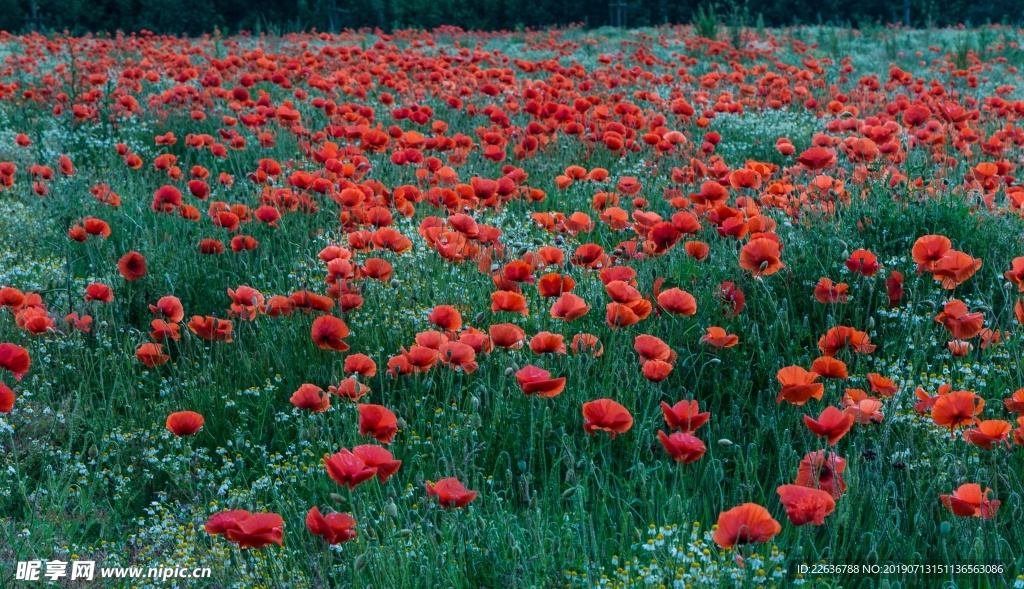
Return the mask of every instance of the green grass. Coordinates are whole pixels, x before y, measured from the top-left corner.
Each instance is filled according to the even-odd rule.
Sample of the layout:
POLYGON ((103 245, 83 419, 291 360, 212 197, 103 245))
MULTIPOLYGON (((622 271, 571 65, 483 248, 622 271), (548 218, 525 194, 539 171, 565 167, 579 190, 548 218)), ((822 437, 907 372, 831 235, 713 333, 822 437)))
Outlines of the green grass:
MULTIPOLYGON (((162 151, 175 154, 185 175, 196 164, 236 176, 233 188, 216 187, 210 200, 258 206, 259 188, 245 178, 265 156, 313 170, 291 133, 275 126, 278 146, 264 150, 247 130, 248 148, 221 160, 183 145, 186 134, 217 134, 225 103, 208 105, 206 121, 192 121, 186 108, 129 122, 75 125, 48 105, 2 103, 0 160, 18 163, 17 184, 0 194, 0 285, 41 293, 62 333, 35 337, 16 327, 13 312, 0 310, 0 340, 28 348, 34 365, 19 386, 14 412, 0 417, 0 582, 13 587, 15 561, 90 559, 101 565, 213 567, 212 579, 158 586, 265 587, 553 587, 630 586, 669 586, 696 561, 706 576, 691 586, 792 586, 800 564, 1003 564, 1002 575, 826 574, 802 578, 808 585, 832 587, 1007 587, 1024 571, 1020 450, 984 452, 913 414, 915 386, 934 392, 941 382, 976 392, 987 400, 984 418, 1012 420, 1001 402, 1020 386, 1021 335, 1002 274, 1022 251, 1018 215, 972 209, 955 186, 984 155, 958 159, 942 197, 919 201, 877 179, 855 186, 846 156, 838 156, 853 201, 829 216, 809 212, 796 221, 773 209, 787 269, 759 280, 737 266, 740 241, 719 237, 708 220, 696 238, 711 244, 709 259, 696 263, 679 246, 663 257, 631 263, 645 297, 658 277, 695 295, 699 312, 693 317, 655 316, 617 332, 605 324, 606 294, 594 271, 569 269, 592 312, 568 325, 552 319, 534 287, 525 287, 530 316, 490 312, 491 279, 472 263, 451 264, 429 249, 415 230, 425 215, 447 216, 424 201, 410 220, 396 215, 395 227, 414 241, 411 253, 372 252, 395 266, 393 281, 362 281, 363 306, 344 315, 353 351, 373 356, 379 368, 366 401, 386 405, 404 421, 391 450, 404 464, 386 484, 370 481, 350 492, 327 477, 321 457, 362 443, 355 404, 336 399, 322 415, 296 411, 288 398, 304 382, 326 388, 344 378, 344 355, 317 348, 309 337, 314 314, 234 322, 234 343, 209 343, 182 329, 182 341, 164 346, 172 361, 148 370, 132 354, 149 336, 149 305, 168 293, 180 297, 187 315, 227 317, 227 289, 248 284, 268 296, 304 289, 324 293, 325 266, 315 255, 327 244, 344 242, 336 205, 321 195, 319 213, 286 213, 279 229, 252 222, 240 230, 261 242, 256 251, 207 257, 195 246, 201 238, 231 239, 205 217, 206 204, 185 196, 205 214, 198 224, 148 209, 155 189, 172 182, 151 163, 162 151), (774 489, 793 480, 801 457, 824 446, 801 421, 840 401, 844 386, 865 388, 868 372, 880 372, 901 386, 879 425, 856 425, 835 450, 846 459, 848 489, 822 527, 790 525, 774 489), (478 355, 479 371, 468 375, 441 367, 392 380, 386 361, 430 327, 426 314, 437 304, 456 305, 473 328, 513 321, 527 332, 595 333, 604 345, 603 356, 535 355, 527 349, 478 355), (946 234, 957 248, 985 261, 980 271, 951 294, 985 312, 987 326, 1010 331, 1006 344, 955 359, 946 348, 947 334, 933 318, 950 295, 927 275, 917 276, 909 252, 918 236, 946 234), (846 383, 827 381, 824 399, 801 407, 777 403, 776 371, 787 365, 811 366, 820 336, 838 324, 868 331, 878 349, 871 355, 840 354, 853 377, 846 383), (706 537, 721 512, 747 501, 766 506, 783 528, 769 544, 743 548, 745 569, 706 537), (208 516, 227 508, 279 512, 285 520, 284 546, 245 552, 201 529, 208 516), (655 436, 664 425, 658 403, 693 398, 713 417, 697 434, 708 447, 703 459, 685 466, 672 463, 655 436), (956 518, 938 500, 966 481, 992 488, 1003 505, 996 519, 956 518), (582 403, 612 397, 633 413, 634 427, 615 439, 583 433, 582 403), (673 373, 660 384, 643 379, 632 341, 642 333, 659 336, 679 354, 673 373), (305 514, 313 506, 354 515, 358 538, 333 550, 305 529, 305 514), (528 363, 569 379, 565 392, 551 400, 524 396, 511 374, 528 363), (423 485, 450 475, 481 494, 465 509, 441 510, 423 485), (46 198, 34 196, 26 170, 33 162, 54 166, 59 153, 71 155, 78 173, 53 180, 46 198), (75 243, 65 235, 74 221, 87 214, 110 222, 111 238, 75 243), (198 435, 178 439, 163 428, 168 413, 195 410, 207 420, 198 435), (746 293, 747 307, 737 318, 724 318, 713 290, 731 280, 746 293), (812 290, 822 275, 851 285, 848 305, 819 305, 812 290), (871 279, 851 274, 842 263, 858 247, 874 251, 884 269, 871 279), (117 274, 117 259, 133 248, 148 258, 148 276, 129 284, 117 274), (715 350, 698 341, 708 326, 720 326, 741 339, 735 348, 715 350), (888 309, 884 280, 891 270, 903 271, 907 294, 898 308, 888 309), (98 181, 109 184, 124 200, 120 209, 105 208, 87 192, 98 181), (99 280, 115 289, 113 304, 84 303, 84 287, 99 280), (127 142, 146 162, 138 172, 128 169, 114 151, 115 142, 127 142), (63 329, 69 312, 91 313, 95 327, 88 335, 63 329), (180 141, 169 149, 153 145, 153 137, 171 130, 180 141), (19 131, 34 139, 27 149, 13 145, 19 131)), ((610 251, 633 232, 612 232, 590 209, 590 198, 626 175, 639 176, 652 209, 668 218, 673 212, 661 195, 688 158, 656 158, 650 150, 619 156, 563 135, 549 151, 517 163, 550 198, 541 204, 514 199, 504 210, 480 212, 478 221, 499 227, 510 252, 561 242, 569 256, 580 243, 595 242, 610 251), (590 234, 554 237, 527 222, 534 211, 588 212, 598 225, 590 234), (611 171, 606 187, 581 182, 558 192, 553 178, 574 163, 611 171)), ((735 169, 749 159, 792 166, 773 146, 784 135, 802 152, 831 118, 804 111, 800 101, 788 109, 719 116, 705 129, 669 118, 699 148, 706 130, 722 134, 718 153, 735 169)), ((849 94, 863 75, 886 79, 892 59, 917 75, 949 80, 936 64, 915 65, 914 50, 933 60, 919 31, 886 33, 886 42, 820 29, 800 36, 826 40, 812 54, 823 60, 848 47, 856 71, 842 77, 838 62, 826 66, 826 78, 849 94)), ((642 68, 673 74, 678 52, 702 58, 691 74, 704 75, 715 61, 728 71, 729 54, 710 56, 677 43, 692 30, 643 30, 658 42, 608 30, 608 47, 575 49, 591 73, 600 54, 635 51, 635 42, 665 62, 642 68)), ((502 38, 479 39, 482 47, 527 60, 554 55, 541 33, 527 33, 521 45, 502 38)), ((429 91, 423 100, 455 132, 471 135, 487 119, 452 110, 429 91)), ((393 166, 387 154, 371 155, 373 178, 390 188, 415 182, 415 168, 393 166)), ((795 31, 767 30, 780 46, 747 63, 801 62, 789 46, 795 31)), ((928 182, 940 173, 926 152, 913 150, 901 169, 928 182)), ((1019 78, 996 63, 980 88, 959 90, 980 98, 1019 78)), ((472 153, 458 175, 498 178, 503 166, 472 153)), ((303 125, 316 131, 331 123, 321 111, 302 102, 303 125)), ((382 124, 412 128, 410 121, 393 121, 374 91, 368 100, 382 124)), ((275 51, 298 56, 302 39, 285 37, 275 51)), ((143 85, 140 98, 168 89, 167 79, 143 85)), ((292 93, 263 81, 276 105, 292 93)), ((986 114, 980 126, 989 133, 1003 123, 986 114)), ((583 41, 591 33, 570 30, 565 40, 583 41)), ((19 70, 3 81, 38 79, 19 70)), ((678 87, 693 102, 694 81, 678 87)), ((814 95, 826 105, 828 89, 814 87, 814 95)), ((1005 158, 1019 162, 1020 148, 1013 146, 1005 158)), ((938 31, 954 44, 961 32, 938 31)), ((212 40, 193 41, 212 54, 212 40)), ((259 41, 235 40, 247 50, 259 41)))

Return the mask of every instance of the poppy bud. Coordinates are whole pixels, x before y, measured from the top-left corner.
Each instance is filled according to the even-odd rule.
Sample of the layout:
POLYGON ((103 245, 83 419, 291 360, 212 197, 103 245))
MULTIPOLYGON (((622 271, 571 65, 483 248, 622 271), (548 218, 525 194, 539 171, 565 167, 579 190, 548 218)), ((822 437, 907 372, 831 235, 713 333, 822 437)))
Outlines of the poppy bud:
POLYGON ((517 464, 518 467, 521 472, 525 473, 527 469, 527 465, 526 461, 520 460, 517 464))
POLYGON ((401 417, 397 420, 396 424, 399 430, 404 430, 407 424, 403 417, 402 419, 401 417))
POLYGON ((869 329, 874 329, 875 325, 875 321, 873 317, 874 316, 869 316, 867 323, 869 329))
POLYGON ((99 452, 97 446, 93 443, 88 450, 88 454, 89 458, 95 460, 97 457, 99 452))
POLYGON ((471 407, 475 410, 479 409, 480 403, 480 399, 474 395, 470 397, 470 401, 471 407))
POLYGON ((471 424, 474 429, 479 429, 482 425, 482 419, 478 414, 474 414, 471 419, 471 424))
POLYGON ((734 444, 731 440, 724 438, 718 440, 718 443, 721 447, 726 448, 733 446, 734 444))
POLYGON ((356 571, 360 571, 365 567, 366 561, 366 554, 361 554, 354 560, 354 567, 356 571))
POLYGON ((331 493, 330 496, 331 500, 337 503, 345 503, 347 500, 342 495, 335 493, 331 493))
POLYGON ((500 268, 501 267, 497 264, 492 264, 490 267, 490 272, 495 273, 493 272, 497 272, 500 268))
POLYGON ((503 372, 506 377, 514 375, 516 371, 514 368, 510 367, 503 372))
POLYGON ((385 514, 392 518, 396 518, 398 514, 397 507, 393 501, 389 501, 385 507, 385 514))
POLYGON ((396 279, 392 279, 390 282, 390 286, 393 288, 397 288, 399 287, 401 283, 396 279))
POLYGON ((577 489, 577 487, 572 487, 563 492, 562 497, 563 499, 567 499, 573 495, 574 495, 577 489))
POLYGON ((298 433, 300 441, 304 441, 308 440, 309 436, 309 431, 305 428, 301 428, 298 433))
POLYGON ((568 469, 566 473, 565 480, 567 482, 571 482, 575 481, 576 477, 575 470, 571 468, 569 469, 568 469))
POLYGON ((408 529, 403 529, 399 530, 398 535, 401 537, 406 537, 411 535, 412 534, 412 530, 408 529))
POLYGON ((940 526, 940 531, 942 535, 948 535, 951 531, 952 525, 947 521, 943 521, 940 526))

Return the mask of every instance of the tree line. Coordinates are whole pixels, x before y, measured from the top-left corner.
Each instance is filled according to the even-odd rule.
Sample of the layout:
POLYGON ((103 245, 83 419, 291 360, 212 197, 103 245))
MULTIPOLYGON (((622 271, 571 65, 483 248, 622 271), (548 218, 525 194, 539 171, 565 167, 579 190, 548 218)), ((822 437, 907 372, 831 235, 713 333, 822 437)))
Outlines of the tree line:
MULTIPOLYGON (((227 33, 242 31, 282 33, 302 30, 335 31, 368 27, 387 31, 404 28, 432 29, 442 25, 453 25, 469 30, 508 30, 580 24, 591 27, 611 25, 633 27, 692 22, 698 10, 713 5, 707 0, 247 0, 0 0, 0 30, 17 33, 28 30, 85 32, 150 31, 161 34, 196 35, 217 30, 227 33)), ((736 0, 718 0, 716 14, 721 23, 744 26, 782 26, 798 24, 832 24, 858 27, 899 22, 916 27, 995 23, 1018 24, 1024 22, 1024 3, 1020 0, 791 0, 761 0, 739 5, 736 0)))

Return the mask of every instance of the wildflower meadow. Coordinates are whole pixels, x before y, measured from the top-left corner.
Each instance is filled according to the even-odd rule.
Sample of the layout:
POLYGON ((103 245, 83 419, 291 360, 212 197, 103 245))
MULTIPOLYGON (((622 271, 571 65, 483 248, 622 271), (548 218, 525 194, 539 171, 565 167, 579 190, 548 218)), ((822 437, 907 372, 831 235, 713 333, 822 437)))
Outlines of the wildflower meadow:
POLYGON ((162 36, 150 33, 0 35, 0 587, 399 588, 1024 587, 1024 330, 1024 35, 1009 25, 943 28, 801 26, 720 30, 697 25, 470 32, 457 29, 162 36))

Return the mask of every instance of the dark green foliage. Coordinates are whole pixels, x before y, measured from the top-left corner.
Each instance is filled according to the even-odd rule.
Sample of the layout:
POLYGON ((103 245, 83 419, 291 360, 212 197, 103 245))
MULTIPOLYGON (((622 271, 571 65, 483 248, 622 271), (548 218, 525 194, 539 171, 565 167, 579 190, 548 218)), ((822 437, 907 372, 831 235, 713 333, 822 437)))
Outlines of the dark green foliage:
MULTIPOLYGON (((386 31, 401 28, 432 29, 445 24, 472 30, 510 30, 520 27, 561 26, 580 23, 589 26, 608 26, 610 17, 607 0, 299 0, 292 2, 259 0, 0 0, 0 30, 15 32, 30 29, 109 32, 150 30, 157 33, 194 35, 219 29, 226 32, 245 30, 281 33, 302 29, 328 30, 378 28, 386 31)), ((765 25, 776 26, 804 23, 852 23, 897 22, 904 18, 904 3, 897 0, 864 0, 853 4, 833 0, 767 0, 755 6, 765 25)), ((911 26, 996 22, 1016 23, 1024 19, 1024 8, 1018 0, 950 0, 937 3, 931 0, 910 0, 911 26)), ((715 3, 720 16, 728 13, 729 4, 704 0, 634 0, 627 3, 626 20, 631 27, 691 22, 702 7, 708 13, 715 3)))

